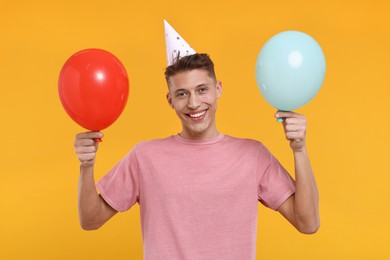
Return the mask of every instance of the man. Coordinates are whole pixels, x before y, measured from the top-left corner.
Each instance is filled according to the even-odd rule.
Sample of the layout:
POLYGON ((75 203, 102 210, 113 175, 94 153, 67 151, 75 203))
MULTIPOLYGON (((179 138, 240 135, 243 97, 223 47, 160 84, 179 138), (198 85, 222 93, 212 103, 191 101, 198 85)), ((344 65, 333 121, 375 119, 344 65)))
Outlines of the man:
POLYGON ((168 85, 167 102, 175 111, 182 124, 182 129, 179 134, 164 138, 139 143, 108 173, 95 186, 94 175, 94 166, 98 143, 95 139, 103 137, 102 133, 96 132, 81 133, 76 136, 75 147, 80 163, 79 196, 79 213, 81 226, 86 230, 97 229, 117 213, 130 209, 135 203, 139 203, 140 207, 144 253, 144 259, 167 259, 171 260, 202 259, 244 260, 256 258, 256 244, 258 201, 270 208, 279 212, 302 233, 312 234, 319 229, 318 194, 306 147, 306 120, 304 116, 291 112, 277 112, 275 116, 283 119, 283 127, 293 153, 295 162, 295 181, 262 143, 254 140, 236 138, 219 132, 216 125, 217 100, 222 96, 222 83, 216 77, 213 63, 207 54, 197 54, 165 20, 168 66, 164 74, 168 85))
POLYGON ((93 169, 98 144, 94 139, 102 137, 102 133, 94 132, 82 133, 76 136, 75 146, 81 165, 79 192, 79 209, 81 225, 85 229, 97 229, 118 212, 128 210, 135 202, 140 204, 145 259, 255 259, 256 245, 257 209, 258 201, 279 212, 302 233, 315 233, 319 227, 318 194, 316 184, 307 153, 305 142, 306 121, 304 116, 291 112, 277 112, 276 117, 283 117, 283 126, 295 159, 295 182, 278 162, 261 143, 253 140, 241 139, 221 134, 217 129, 215 119, 217 104, 222 92, 222 83, 216 79, 213 64, 207 54, 194 54, 182 58, 167 68, 165 73, 169 89, 167 96, 168 103, 174 109, 182 124, 182 130, 178 135, 140 143, 97 184, 100 196, 96 191, 93 175, 93 169))

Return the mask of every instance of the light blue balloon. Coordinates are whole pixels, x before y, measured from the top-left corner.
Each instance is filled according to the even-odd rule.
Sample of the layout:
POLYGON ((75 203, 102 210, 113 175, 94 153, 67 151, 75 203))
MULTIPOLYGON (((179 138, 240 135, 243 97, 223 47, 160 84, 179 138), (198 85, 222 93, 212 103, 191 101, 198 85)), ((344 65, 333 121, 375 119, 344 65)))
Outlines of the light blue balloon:
POLYGON ((324 80, 325 72, 326 68, 324 55, 318 43, 311 37, 303 32, 295 31, 285 31, 274 36, 268 40, 261 50, 257 59, 256 70, 256 77, 258 86, 263 96, 274 108, 284 111, 290 111, 301 107, 311 100, 318 92, 324 80))

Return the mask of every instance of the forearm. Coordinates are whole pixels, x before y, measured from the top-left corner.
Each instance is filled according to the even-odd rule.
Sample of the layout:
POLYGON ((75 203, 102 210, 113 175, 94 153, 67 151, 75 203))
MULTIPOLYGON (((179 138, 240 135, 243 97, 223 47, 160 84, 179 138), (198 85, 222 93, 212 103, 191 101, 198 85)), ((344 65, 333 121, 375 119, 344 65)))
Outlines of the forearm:
POLYGON ((102 207, 104 207, 103 202, 101 198, 97 192, 95 185, 94 174, 94 166, 80 166, 80 172, 78 192, 78 197, 79 213, 80 223, 83 229, 96 229, 102 225, 102 221, 99 216, 101 215, 102 207))
POLYGON ((318 229, 320 224, 318 204, 319 202, 319 198, 318 191, 315 179, 307 152, 306 148, 299 151, 294 151, 295 171, 296 183, 296 187, 294 208, 294 212, 296 223, 300 230, 305 233, 313 233, 318 229))

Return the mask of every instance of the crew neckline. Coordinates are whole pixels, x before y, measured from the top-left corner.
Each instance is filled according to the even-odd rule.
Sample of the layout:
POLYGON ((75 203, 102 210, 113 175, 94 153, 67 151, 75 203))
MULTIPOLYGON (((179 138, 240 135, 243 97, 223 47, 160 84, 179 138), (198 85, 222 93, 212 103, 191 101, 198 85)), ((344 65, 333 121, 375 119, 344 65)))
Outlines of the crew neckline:
POLYGON ((217 143, 219 141, 223 139, 224 135, 224 134, 219 133, 219 135, 215 137, 205 140, 197 140, 185 138, 179 135, 180 134, 173 135, 173 138, 180 143, 186 144, 197 145, 205 145, 217 143))

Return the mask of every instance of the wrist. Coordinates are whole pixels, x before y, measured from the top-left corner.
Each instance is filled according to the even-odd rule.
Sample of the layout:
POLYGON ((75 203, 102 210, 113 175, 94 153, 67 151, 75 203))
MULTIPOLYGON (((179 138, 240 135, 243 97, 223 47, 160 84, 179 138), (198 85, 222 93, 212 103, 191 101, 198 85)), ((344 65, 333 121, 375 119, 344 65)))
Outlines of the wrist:
POLYGON ((94 165, 93 164, 89 164, 81 163, 80 166, 80 174, 84 174, 93 173, 94 169, 94 165))
POLYGON ((294 156, 303 156, 301 155, 307 156, 307 151, 306 146, 301 146, 303 147, 293 149, 293 152, 294 156))

